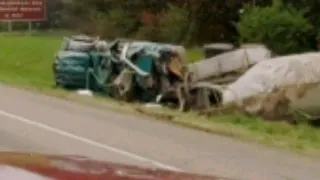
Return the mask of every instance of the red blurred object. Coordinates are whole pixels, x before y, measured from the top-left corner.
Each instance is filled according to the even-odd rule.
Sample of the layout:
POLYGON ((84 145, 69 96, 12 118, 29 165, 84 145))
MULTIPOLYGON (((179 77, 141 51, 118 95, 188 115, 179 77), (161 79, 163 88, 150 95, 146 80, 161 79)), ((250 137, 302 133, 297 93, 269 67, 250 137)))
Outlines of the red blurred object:
POLYGON ((47 20, 46 7, 46 0, 0 0, 0 21, 43 21, 47 20))
POLYGON ((60 180, 228 180, 224 178, 213 177, 177 172, 155 169, 146 169, 133 166, 124 165, 92 160, 88 158, 79 156, 62 156, 48 155, 24 153, 1 152, 0 155, 0 175, 1 179, 30 180, 53 180, 51 179, 60 180))

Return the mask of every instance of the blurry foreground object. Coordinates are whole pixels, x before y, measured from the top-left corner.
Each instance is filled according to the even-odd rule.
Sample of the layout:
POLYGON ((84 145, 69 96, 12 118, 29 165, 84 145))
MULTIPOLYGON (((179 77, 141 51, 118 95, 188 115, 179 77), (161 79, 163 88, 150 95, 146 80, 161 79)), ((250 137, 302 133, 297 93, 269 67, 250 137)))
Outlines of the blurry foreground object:
POLYGON ((139 180, 137 179, 146 180, 186 180, 228 180, 227 178, 199 175, 159 169, 148 169, 132 166, 92 160, 86 157, 78 156, 68 156, 46 155, 40 154, 22 153, 0 152, 0 174, 1 179, 28 180, 86 180, 90 179, 99 180, 139 180))

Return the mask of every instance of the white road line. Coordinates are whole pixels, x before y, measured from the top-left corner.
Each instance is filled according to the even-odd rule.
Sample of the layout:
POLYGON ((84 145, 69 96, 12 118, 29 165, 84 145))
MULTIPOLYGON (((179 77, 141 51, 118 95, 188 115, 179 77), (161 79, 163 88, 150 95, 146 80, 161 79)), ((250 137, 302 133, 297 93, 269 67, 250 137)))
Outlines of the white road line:
POLYGON ((149 162, 158 167, 166 169, 175 171, 179 171, 181 172, 182 170, 176 167, 162 163, 158 161, 148 158, 120 149, 104 144, 95 141, 87 138, 76 135, 60 129, 52 127, 48 125, 37 122, 17 115, 0 110, 0 115, 4 116, 9 118, 20 122, 26 124, 40 128, 44 129, 51 132, 67 137, 71 139, 80 141, 87 144, 94 146, 125 156, 141 161, 145 162, 149 162))

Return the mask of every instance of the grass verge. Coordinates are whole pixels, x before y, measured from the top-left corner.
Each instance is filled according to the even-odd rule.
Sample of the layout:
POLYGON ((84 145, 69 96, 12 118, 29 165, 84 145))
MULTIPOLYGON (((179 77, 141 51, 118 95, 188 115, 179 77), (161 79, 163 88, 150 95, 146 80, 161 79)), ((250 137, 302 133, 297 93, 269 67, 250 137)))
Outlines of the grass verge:
MULTIPOLYGON (((195 113, 182 113, 167 109, 151 109, 146 108, 141 105, 135 105, 124 103, 109 99, 95 97, 90 99, 76 96, 72 93, 61 90, 53 89, 53 78, 51 70, 51 64, 54 59, 54 55, 61 46, 62 36, 50 36, 44 35, 30 36, 10 35, 0 35, 0 82, 11 85, 38 91, 46 94, 77 101, 100 108, 107 108, 116 111, 125 111, 129 113, 135 113, 163 120, 209 132, 235 137, 242 140, 257 142, 297 152, 302 154, 320 157, 320 130, 306 125, 292 126, 287 124, 266 122, 258 118, 235 115, 221 115, 208 118, 200 116, 195 113)), ((201 57, 201 52, 197 49, 188 50, 188 55, 193 61, 201 57)))

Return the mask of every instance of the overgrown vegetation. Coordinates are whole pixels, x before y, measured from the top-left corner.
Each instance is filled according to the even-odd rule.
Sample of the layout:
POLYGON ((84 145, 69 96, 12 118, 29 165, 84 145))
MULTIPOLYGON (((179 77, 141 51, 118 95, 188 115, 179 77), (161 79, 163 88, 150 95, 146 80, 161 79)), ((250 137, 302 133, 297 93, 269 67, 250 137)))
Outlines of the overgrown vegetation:
MULTIPOLYGON (((86 0, 78 1, 48 0, 48 12, 49 21, 42 23, 35 22, 34 25, 37 29, 65 29, 78 30, 93 35, 98 35, 103 38, 112 39, 119 37, 124 37, 138 39, 144 39, 154 41, 164 41, 174 43, 181 43, 187 45, 203 45, 204 43, 219 42, 230 42, 236 44, 243 42, 265 43, 278 54, 285 54, 315 50, 320 40, 319 36, 320 20, 319 22, 320 12, 317 10, 320 6, 318 0, 237 0, 221 1, 203 0, 199 1, 189 0, 180 1, 176 0, 165 0, 161 1, 151 0, 120 1, 112 0, 86 0)), ((14 23, 14 29, 28 28, 26 23, 14 23)), ((6 26, 2 24, 0 30, 6 29, 6 26)))
MULTIPOLYGON (((42 35, 37 34, 36 36, 22 35, 4 35, 0 36, 0 82, 20 87, 24 87, 65 98, 82 102, 94 106, 104 108, 108 107, 116 111, 126 111, 129 113, 138 113, 157 118, 185 126, 200 129, 208 132, 221 134, 246 140, 258 142, 295 151, 305 154, 320 156, 320 131, 305 124, 294 126, 289 125, 285 123, 273 123, 267 122, 255 117, 248 117, 241 115, 216 115, 208 117, 197 114, 192 112, 188 113, 182 113, 167 109, 147 109, 140 105, 133 105, 125 104, 105 98, 97 98, 82 100, 77 96, 71 95, 64 91, 58 90, 53 88, 54 83, 51 70, 51 66, 54 59, 54 55, 59 49, 63 40, 62 36, 42 35)), ((201 55, 197 49, 188 50, 188 56, 194 60, 200 58, 201 55)))
POLYGON ((309 41, 315 36, 314 26, 304 17, 308 10, 299 8, 300 9, 295 8, 292 6, 283 4, 281 0, 274 0, 273 6, 266 7, 262 7, 249 5, 244 8, 244 12, 241 16, 238 25, 238 29, 240 37, 240 42, 245 43, 260 43, 264 44, 271 49, 277 54, 282 55, 302 52, 311 51, 315 49, 315 44, 313 44, 309 41))
MULTIPOLYGON (((218 42, 230 42, 236 44, 243 42, 265 43, 278 54, 285 54, 297 52, 304 52, 316 49, 319 38, 318 31, 320 27, 319 19, 320 15, 319 11, 317 10, 320 5, 317 0, 245 0, 216 1, 208 0, 196 1, 190 0, 186 0, 182 2, 177 0, 165 0, 161 1, 151 0, 120 1, 112 0, 105 1, 101 0, 88 0, 65 2, 62 0, 48 0, 49 21, 44 23, 34 23, 34 26, 42 29, 51 28, 79 30, 88 34, 97 35, 103 38, 112 39, 119 37, 124 37, 138 39, 144 39, 154 41, 163 41, 188 45, 201 45, 205 43, 218 42)), ((24 25, 17 23, 14 28, 19 29, 24 25)), ((1 30, 6 26, 0 26, 1 30)))
MULTIPOLYGON (((233 24, 238 20, 238 10, 242 7, 243 3, 252 2, 248 0, 238 1, 239 0, 221 1, 204 0, 200 1, 186 0, 182 2, 177 0, 169 0, 159 1, 151 0, 119 1, 111 0, 107 1, 97 0, 93 1, 87 0, 75 1, 65 5, 61 13, 64 21, 61 23, 61 27, 66 27, 74 29, 80 29, 88 33, 94 34, 98 34, 104 37, 111 38, 115 38, 119 36, 157 41, 164 41, 189 44, 201 44, 214 41, 233 42, 237 41, 236 34, 236 28, 233 24)), ((267 4, 267 2, 261 0, 257 0, 257 4, 267 4)))

